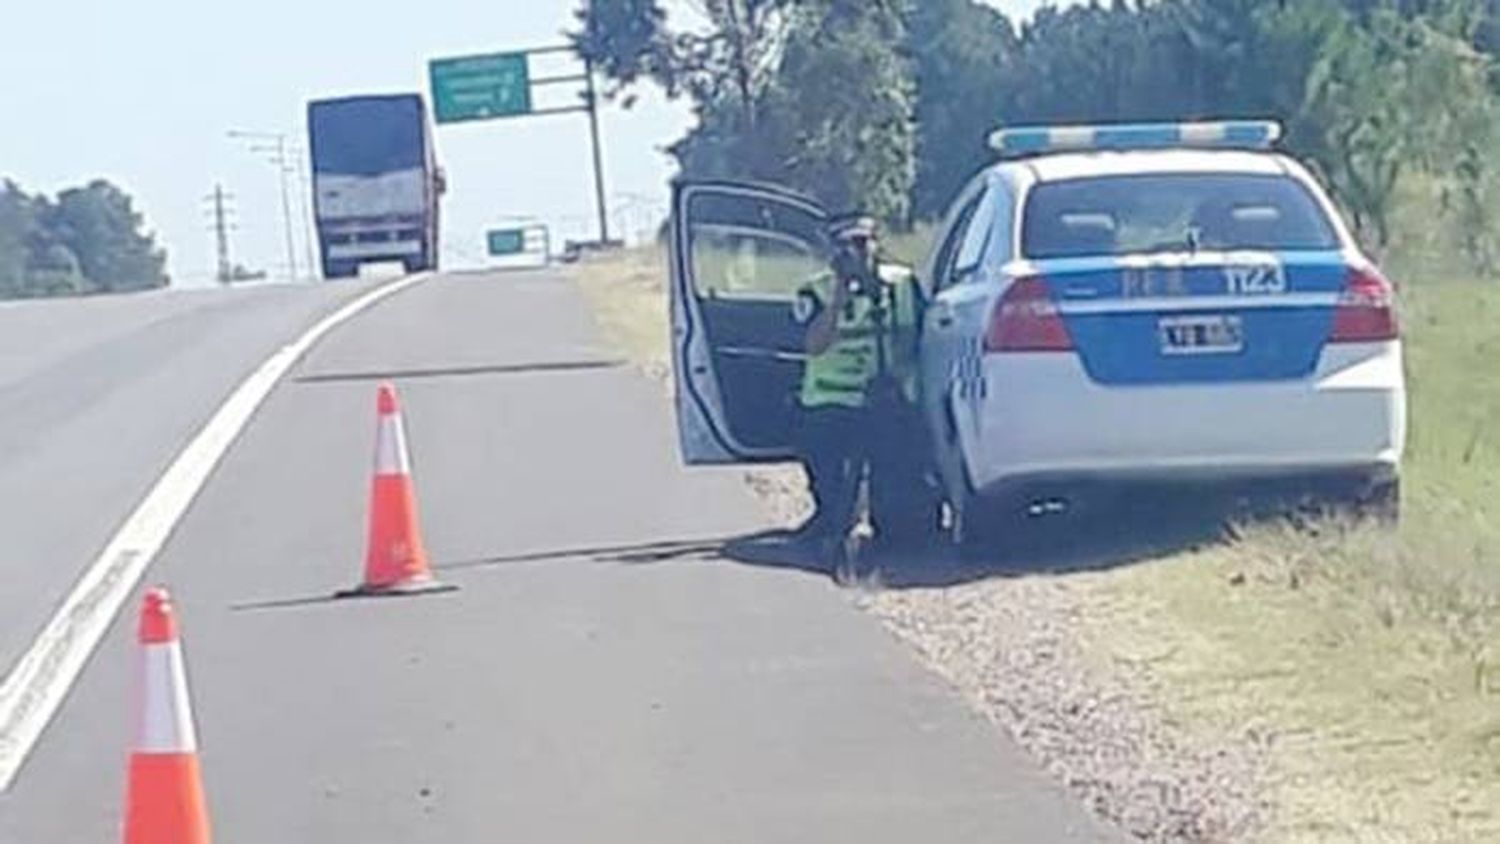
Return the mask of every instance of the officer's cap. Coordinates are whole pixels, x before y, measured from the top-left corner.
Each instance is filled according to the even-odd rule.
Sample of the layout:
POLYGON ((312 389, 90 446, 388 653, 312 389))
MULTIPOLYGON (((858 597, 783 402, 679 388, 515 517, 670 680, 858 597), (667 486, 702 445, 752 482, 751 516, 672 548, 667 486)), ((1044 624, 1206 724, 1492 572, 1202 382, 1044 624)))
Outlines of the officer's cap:
POLYGON ((877 232, 877 222, 872 216, 860 213, 849 213, 836 216, 830 220, 828 227, 830 237, 836 241, 842 241, 858 239, 873 239, 877 232))

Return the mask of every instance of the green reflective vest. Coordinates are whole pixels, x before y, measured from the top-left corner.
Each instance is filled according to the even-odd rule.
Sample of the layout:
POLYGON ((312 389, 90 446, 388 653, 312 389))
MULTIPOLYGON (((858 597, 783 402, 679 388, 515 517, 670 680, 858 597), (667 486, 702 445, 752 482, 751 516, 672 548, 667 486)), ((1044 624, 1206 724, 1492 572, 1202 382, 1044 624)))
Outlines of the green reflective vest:
MULTIPOLYGON (((879 360, 876 345, 876 328, 872 316, 872 304, 866 296, 851 297, 838 316, 836 340, 821 354, 809 357, 805 364, 799 399, 802 406, 809 408, 836 406, 855 408, 863 407, 871 384, 878 373, 879 360)), ((913 274, 904 267, 881 263, 877 269, 879 276, 891 289, 886 329, 887 365, 908 399, 915 399, 917 318, 916 287, 913 274)), ((810 298, 822 307, 833 301, 834 274, 825 273, 808 282, 799 295, 810 298)))

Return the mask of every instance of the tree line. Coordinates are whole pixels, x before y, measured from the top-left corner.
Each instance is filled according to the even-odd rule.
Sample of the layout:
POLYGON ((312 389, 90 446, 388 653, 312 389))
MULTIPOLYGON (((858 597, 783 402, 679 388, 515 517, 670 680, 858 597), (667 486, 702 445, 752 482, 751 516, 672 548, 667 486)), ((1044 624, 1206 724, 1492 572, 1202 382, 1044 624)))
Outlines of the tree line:
POLYGON ((55 198, 28 194, 10 180, 0 181, 0 299, 133 291, 165 286, 169 282, 165 272, 166 255, 143 229, 144 220, 129 195, 107 181, 96 180, 83 187, 62 190, 55 198))
POLYGON ((575 46, 607 73, 611 93, 629 105, 635 86, 650 80, 691 103, 698 124, 669 149, 687 176, 756 178, 799 186, 835 208, 860 206, 900 225, 939 215, 964 181, 990 160, 986 134, 999 125, 1266 116, 1284 121, 1287 149, 1312 165, 1332 188, 1364 241, 1378 251, 1391 240, 1392 212, 1402 184, 1420 183, 1459 236, 1456 244, 1477 267, 1493 270, 1496 175, 1488 152, 1496 147, 1500 0, 1116 0, 1045 9, 1020 25, 979 0, 701 0, 701 21, 669 18, 660 0, 591 0, 580 11, 575 46))

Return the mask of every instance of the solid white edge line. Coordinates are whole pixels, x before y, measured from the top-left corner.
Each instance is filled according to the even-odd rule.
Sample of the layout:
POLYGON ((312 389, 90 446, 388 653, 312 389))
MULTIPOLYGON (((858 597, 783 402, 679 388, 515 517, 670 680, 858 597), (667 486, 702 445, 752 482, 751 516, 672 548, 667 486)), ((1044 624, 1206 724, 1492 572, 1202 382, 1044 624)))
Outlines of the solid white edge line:
POLYGON ((281 347, 245 378, 160 477, 75 584, 40 633, 0 685, 0 793, 8 791, 20 769, 123 604, 219 462, 279 380, 324 336, 346 321, 384 299, 430 278, 431 272, 409 276, 364 293, 313 325, 294 341, 281 347))

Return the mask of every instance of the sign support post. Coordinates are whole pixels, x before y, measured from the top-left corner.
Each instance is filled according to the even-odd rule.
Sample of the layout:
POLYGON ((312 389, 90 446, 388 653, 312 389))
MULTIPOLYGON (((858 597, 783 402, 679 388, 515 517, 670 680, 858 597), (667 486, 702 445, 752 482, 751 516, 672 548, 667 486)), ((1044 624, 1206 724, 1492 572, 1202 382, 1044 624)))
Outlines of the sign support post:
POLYGON ((608 246, 610 239, 602 146, 598 115, 599 107, 592 62, 584 58, 584 74, 537 78, 530 73, 530 59, 536 55, 575 53, 572 47, 560 46, 486 55, 430 60, 428 69, 437 124, 587 112, 590 126, 595 192, 601 246, 608 246), (583 84, 580 107, 536 108, 533 93, 543 85, 583 84))

